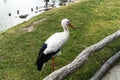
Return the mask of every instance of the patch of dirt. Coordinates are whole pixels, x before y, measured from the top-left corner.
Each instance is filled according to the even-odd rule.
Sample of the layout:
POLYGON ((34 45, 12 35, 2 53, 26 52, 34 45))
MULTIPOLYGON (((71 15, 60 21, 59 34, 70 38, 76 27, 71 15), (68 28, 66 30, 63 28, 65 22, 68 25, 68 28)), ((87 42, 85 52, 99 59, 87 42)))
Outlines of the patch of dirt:
POLYGON ((43 18, 37 21, 33 22, 33 24, 36 24, 41 23, 41 22, 46 20, 46 18, 43 18))
POLYGON ((41 19, 37 21, 33 22, 33 24, 21 29, 21 31, 31 32, 35 29, 34 25, 35 25, 42 22, 42 21, 46 20, 46 18, 42 18, 44 19, 41 19))
POLYGON ((31 25, 27 27, 21 29, 21 31, 31 32, 35 29, 34 25, 31 25))
POLYGON ((4 56, 0 55, 0 61, 3 61, 4 60, 4 56))

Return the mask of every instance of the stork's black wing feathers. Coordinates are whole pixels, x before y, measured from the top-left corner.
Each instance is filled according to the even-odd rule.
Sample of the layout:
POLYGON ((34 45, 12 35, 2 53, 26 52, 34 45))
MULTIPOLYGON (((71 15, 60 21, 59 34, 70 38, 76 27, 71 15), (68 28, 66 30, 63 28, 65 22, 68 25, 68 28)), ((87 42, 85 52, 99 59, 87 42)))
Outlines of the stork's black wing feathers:
POLYGON ((49 60, 50 58, 51 60, 51 57, 55 55, 59 50, 60 52, 60 49, 59 49, 56 51, 51 53, 45 54, 43 53, 46 48, 47 48, 47 44, 44 43, 42 47, 39 52, 36 62, 37 68, 40 72, 41 71, 43 64, 49 60))
POLYGON ((43 51, 47 48, 47 44, 43 44, 43 45, 40 50, 38 56, 36 60, 37 69, 40 70, 41 70, 44 63, 44 55, 43 51))

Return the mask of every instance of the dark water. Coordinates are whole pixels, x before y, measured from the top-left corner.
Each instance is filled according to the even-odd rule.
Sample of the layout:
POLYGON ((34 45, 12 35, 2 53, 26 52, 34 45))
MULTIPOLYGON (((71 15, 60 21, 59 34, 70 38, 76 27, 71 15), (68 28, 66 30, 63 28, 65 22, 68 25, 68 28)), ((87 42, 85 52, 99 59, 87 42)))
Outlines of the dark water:
MULTIPOLYGON (((37 10, 37 6, 39 10, 41 6, 42 8, 45 4, 44 0, 0 0, 0 32, 5 31, 5 30, 10 28, 11 27, 16 25, 17 24, 27 20, 36 15, 41 13, 43 12, 35 13, 37 10), (17 16, 21 15, 23 14, 29 14, 29 16, 27 16, 27 18, 22 19, 17 16), (17 10, 19 10, 19 15, 18 15, 17 10), (32 13, 31 9, 32 7, 33 11, 32 13), (12 16, 9 16, 9 12, 11 15, 12 16)), ((59 0, 49 0, 49 2, 50 4, 54 2, 52 1, 55 1, 55 6, 58 6, 59 2, 59 0)))

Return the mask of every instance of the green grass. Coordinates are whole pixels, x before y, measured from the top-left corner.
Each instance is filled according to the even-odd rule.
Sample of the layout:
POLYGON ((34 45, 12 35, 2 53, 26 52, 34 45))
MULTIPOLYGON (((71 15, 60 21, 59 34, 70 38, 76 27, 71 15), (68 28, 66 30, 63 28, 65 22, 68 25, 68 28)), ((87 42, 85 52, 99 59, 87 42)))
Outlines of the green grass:
MULTIPOLYGON (((35 61, 39 51, 39 49, 42 44, 48 37, 54 33, 62 30, 60 23, 62 18, 68 18, 71 22, 76 28, 76 30, 69 29, 70 31, 70 38, 69 40, 62 50, 62 54, 58 57, 55 58, 56 70, 72 61, 82 50, 91 45, 99 41, 108 35, 109 35, 120 29, 120 1, 118 0, 83 0, 79 3, 75 3, 68 6, 62 7, 61 8, 52 10, 35 17, 28 21, 21 24, 19 24, 15 27, 10 29, 5 32, 0 34, 0 80, 41 80, 46 76, 52 72, 51 69, 51 61, 48 62, 45 67, 41 72, 37 71, 35 63, 35 61), (45 20, 36 24, 34 24, 35 29, 31 32, 22 31, 21 29, 22 29, 31 25, 36 21, 41 19, 45 19, 45 20)), ((105 60, 106 60, 120 50, 120 38, 108 45, 103 49, 92 55, 86 64, 80 69, 68 77, 66 80, 87 80, 94 75, 94 73, 98 70, 105 60)))

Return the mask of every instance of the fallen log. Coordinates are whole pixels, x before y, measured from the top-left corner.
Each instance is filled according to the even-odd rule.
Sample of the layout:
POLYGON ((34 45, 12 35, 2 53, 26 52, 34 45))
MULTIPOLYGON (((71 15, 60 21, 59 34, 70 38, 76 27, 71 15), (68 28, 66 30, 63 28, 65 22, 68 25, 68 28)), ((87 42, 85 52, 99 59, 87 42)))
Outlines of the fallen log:
POLYGON ((61 68, 53 72, 43 79, 46 80, 63 80, 68 76, 83 66, 86 61, 87 61, 90 56, 90 55, 104 47, 108 44, 111 43, 111 42, 119 37, 120 37, 120 30, 108 36, 102 40, 95 44, 94 44, 87 48, 82 51, 72 62, 61 68))
POLYGON ((108 61, 103 64, 105 65, 102 65, 102 66, 96 73, 90 80, 101 80, 104 75, 112 68, 115 62, 119 60, 120 56, 120 51, 117 53, 108 60, 106 60, 108 61))

